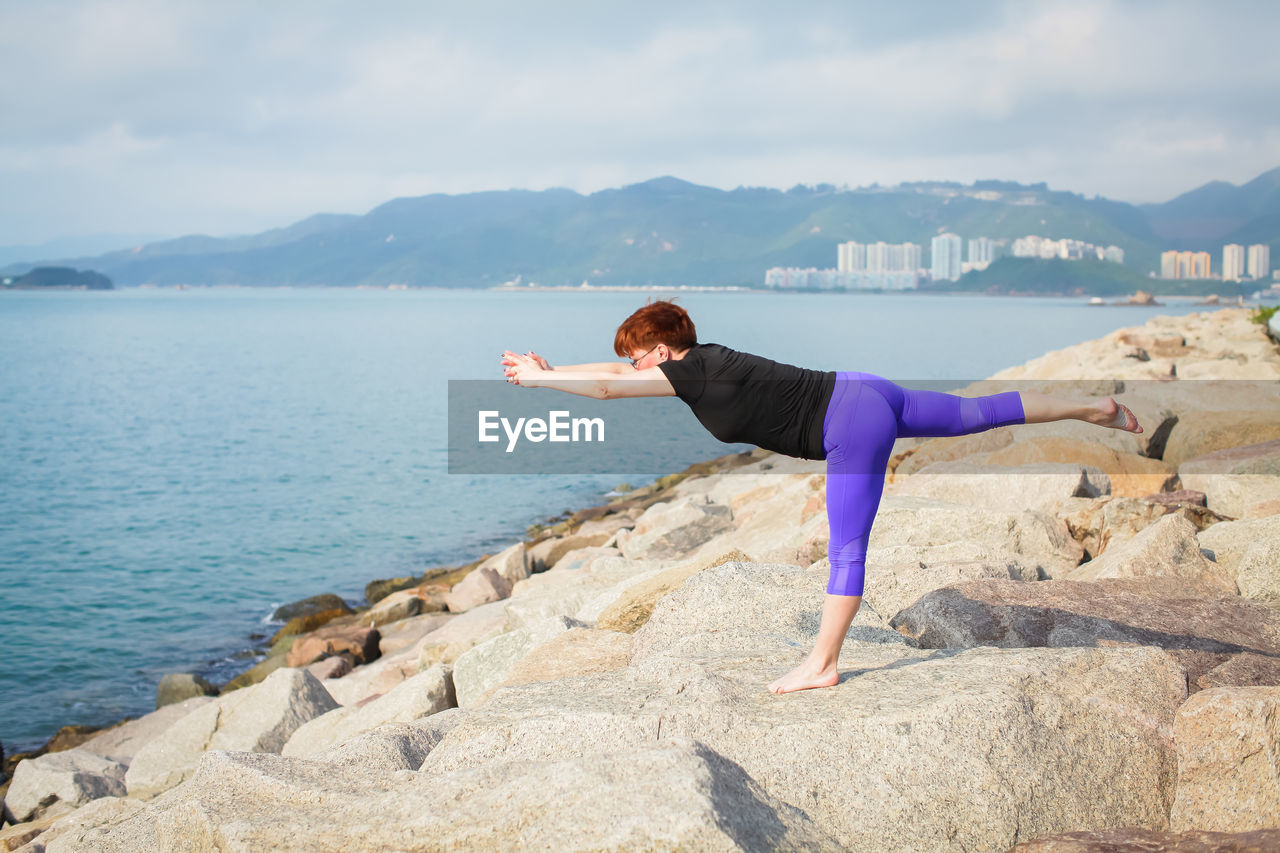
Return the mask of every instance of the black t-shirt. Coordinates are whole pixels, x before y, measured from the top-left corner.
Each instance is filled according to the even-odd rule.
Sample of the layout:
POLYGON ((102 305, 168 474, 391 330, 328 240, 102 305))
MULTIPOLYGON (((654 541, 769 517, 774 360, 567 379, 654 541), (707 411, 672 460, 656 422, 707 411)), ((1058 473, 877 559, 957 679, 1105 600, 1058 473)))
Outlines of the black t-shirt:
POLYGON ((678 397, 689 405, 696 417, 718 440, 728 443, 748 443, 794 457, 817 460, 825 459, 822 431, 826 408, 835 385, 836 372, 806 369, 731 349, 718 344, 694 344, 682 359, 662 362, 658 365, 672 385, 678 397))

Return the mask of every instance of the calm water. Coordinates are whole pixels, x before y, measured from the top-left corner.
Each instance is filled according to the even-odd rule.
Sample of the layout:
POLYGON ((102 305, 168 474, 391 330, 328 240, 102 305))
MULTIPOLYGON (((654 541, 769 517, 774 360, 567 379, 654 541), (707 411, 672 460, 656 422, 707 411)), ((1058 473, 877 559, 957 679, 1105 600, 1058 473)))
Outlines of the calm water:
MULTIPOLYGON (((472 559, 515 542, 530 522, 600 500, 619 476, 467 476, 446 473, 446 380, 502 377, 497 358, 502 349, 536 350, 555 364, 611 360, 613 330, 645 297, 639 294, 328 290, 130 290, 114 292, 0 293, 0 626, 6 649, 0 664, 0 739, 9 753, 36 747, 63 724, 102 724, 153 709, 156 682, 165 672, 196 671, 221 681, 252 664, 250 639, 277 604, 329 591, 358 603, 366 581, 472 559)), ((1041 354, 1159 315, 1197 311, 1187 301, 1160 308, 1095 308, 1074 300, 902 295, 691 294, 679 298, 698 324, 699 338, 813 368, 867 371, 897 379, 975 379, 1041 354)), ((681 402, 672 400, 675 416, 693 419, 681 402)))

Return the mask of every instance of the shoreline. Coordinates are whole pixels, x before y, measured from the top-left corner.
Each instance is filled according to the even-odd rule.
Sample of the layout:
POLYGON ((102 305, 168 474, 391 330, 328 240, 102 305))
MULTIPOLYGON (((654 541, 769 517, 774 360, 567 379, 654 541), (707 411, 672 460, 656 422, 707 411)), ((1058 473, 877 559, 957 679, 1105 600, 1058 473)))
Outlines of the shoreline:
MULTIPOLYGON (((4 744, 0 755, 7 767, 22 758, 29 758, 68 747, 138 718, 126 716, 98 726, 70 724, 62 726, 35 750, 13 752, 13 744, 4 744), (49 750, 56 745, 59 749, 49 750)), ((604 494, 605 502, 577 508, 571 512, 570 516, 606 509, 623 500, 661 492, 684 479, 694 470, 725 461, 735 453, 698 462, 682 472, 674 472, 658 477, 652 482, 623 495, 616 495, 609 500, 610 493, 604 494)), ((263 640, 256 642, 252 635, 240 638, 249 645, 243 651, 253 655, 244 659, 251 662, 238 675, 219 687, 224 688, 237 678, 271 657, 266 653, 270 648, 270 637, 286 622, 274 621, 262 621, 263 640)), ((496 555, 474 555, 458 554, 457 559, 446 564, 424 567, 421 573, 427 576, 444 571, 454 571, 475 566, 496 555)), ((551 529, 564 522, 564 513, 556 516, 533 515, 521 538, 528 546, 528 531, 536 528, 551 529)), ((357 615, 365 613, 377 604, 364 599, 357 604, 350 605, 357 615)), ((1215 312, 1241 309, 1237 305, 1223 306, 1207 305, 1215 312)), ((935 295, 991 296, 991 294, 948 292, 935 295)), ((197 675, 212 670, 207 667, 192 667, 189 672, 197 675)), ((368 578, 365 585, 391 580, 387 578, 368 578)), ((1101 307, 1150 307, 1116 303, 1101 307)), ((1178 301, 1189 302, 1196 297, 1170 297, 1178 301)), ((238 286, 226 286, 232 289, 254 289, 238 286)), ((780 291, 757 290, 760 294, 780 291)), ((575 292, 581 292, 579 288, 566 288, 575 292)), ((327 594, 318 590, 314 595, 327 594)), ((1051 355, 1045 352, 1040 358, 1051 355)), ((286 602, 283 607, 296 602, 286 602)), ((1177 316, 1177 322, 1185 319, 1177 316)), ((1075 347, 1087 342, 1078 342, 1075 347)))

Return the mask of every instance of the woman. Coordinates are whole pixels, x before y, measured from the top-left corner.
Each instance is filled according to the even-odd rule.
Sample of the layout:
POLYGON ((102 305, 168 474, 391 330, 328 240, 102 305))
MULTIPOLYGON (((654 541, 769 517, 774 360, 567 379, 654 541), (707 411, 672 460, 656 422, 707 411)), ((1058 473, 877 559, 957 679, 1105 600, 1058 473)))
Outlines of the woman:
POLYGON ((544 387, 597 398, 679 396, 716 438, 729 443, 746 443, 804 459, 826 459, 830 572, 819 632, 814 648, 802 664, 767 686, 774 694, 831 686, 838 682, 837 663, 842 641, 861 603, 868 540, 883 488, 886 466, 896 437, 967 435, 1005 425, 1074 419, 1136 433, 1144 431, 1131 411, 1111 398, 1094 403, 1079 403, 1030 392, 1010 392, 971 398, 936 392, 906 389, 871 373, 807 370, 713 344, 698 344, 695 328, 686 311, 672 302, 658 300, 634 312, 616 331, 614 349, 631 363, 609 362, 554 368, 538 355, 503 352, 502 362, 508 381, 525 387, 544 387))

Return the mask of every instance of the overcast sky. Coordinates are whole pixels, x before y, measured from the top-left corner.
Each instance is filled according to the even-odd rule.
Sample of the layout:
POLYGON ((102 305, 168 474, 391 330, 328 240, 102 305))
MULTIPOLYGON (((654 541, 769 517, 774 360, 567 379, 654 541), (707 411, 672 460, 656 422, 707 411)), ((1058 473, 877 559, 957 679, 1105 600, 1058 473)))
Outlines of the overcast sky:
POLYGON ((569 187, 586 193, 666 174, 721 188, 827 182, 852 186, 925 179, 1048 181, 1052 187, 1136 202, 1162 201, 1214 178, 1240 183, 1280 164, 1280 2, 962 2, 858 3, 574 2, 175 2, 171 0, 0 0, 0 246, 92 233, 253 233, 319 212, 361 213, 393 197, 487 189, 569 187))

